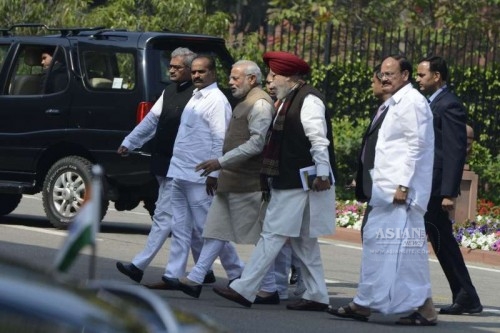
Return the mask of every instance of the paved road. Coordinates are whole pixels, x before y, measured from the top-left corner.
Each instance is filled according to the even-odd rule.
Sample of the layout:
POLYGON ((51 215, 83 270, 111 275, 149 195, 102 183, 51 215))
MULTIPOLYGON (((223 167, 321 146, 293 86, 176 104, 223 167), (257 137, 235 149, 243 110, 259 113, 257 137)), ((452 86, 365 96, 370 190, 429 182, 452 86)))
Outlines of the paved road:
MULTIPOLYGON (((205 314, 229 328, 231 332, 345 332, 366 332, 377 333, 418 331, 451 332, 500 332, 500 300, 498 288, 500 277, 500 269, 477 264, 468 266, 486 310, 481 315, 460 316, 440 316, 438 326, 431 328, 410 328, 400 327, 393 324, 398 316, 383 316, 379 314, 373 314, 368 323, 339 319, 324 313, 287 311, 284 305, 297 298, 290 292, 290 301, 286 301, 279 305, 260 305, 247 309, 227 301, 214 294, 211 286, 205 286, 200 298, 196 300, 177 291, 158 291, 160 295, 172 305, 205 314)), ((49 265, 53 259, 57 249, 64 239, 65 232, 53 229, 44 216, 39 196, 25 196, 17 210, 10 215, 0 218, 0 253, 9 255, 41 265, 49 265)), ((98 238, 97 278, 114 279, 133 283, 115 269, 116 260, 128 261, 143 247, 149 226, 149 217, 142 208, 131 212, 116 212, 111 209, 104 220, 98 238)), ((321 241, 321 249, 330 296, 330 301, 333 306, 343 305, 355 295, 359 269, 361 249, 358 245, 327 239, 321 241)), ((449 303, 450 295, 446 280, 436 260, 430 261, 434 298, 437 307, 449 303)), ((143 283, 158 282, 163 272, 170 241, 164 247, 146 271, 143 283)), ((81 279, 87 278, 88 266, 88 252, 85 250, 68 274, 81 279)), ((215 285, 223 285, 227 283, 224 272, 218 262, 214 268, 217 278, 215 285)), ((238 246, 238 250, 243 260, 248 258, 252 250, 253 246, 238 246)))

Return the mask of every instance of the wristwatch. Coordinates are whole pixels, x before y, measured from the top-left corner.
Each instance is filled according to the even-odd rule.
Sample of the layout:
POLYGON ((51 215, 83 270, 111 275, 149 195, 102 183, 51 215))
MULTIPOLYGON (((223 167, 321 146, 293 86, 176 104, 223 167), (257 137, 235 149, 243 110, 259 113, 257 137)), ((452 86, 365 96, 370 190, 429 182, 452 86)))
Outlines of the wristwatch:
POLYGON ((408 191, 408 187, 400 185, 399 186, 399 190, 404 193, 406 193, 408 191))

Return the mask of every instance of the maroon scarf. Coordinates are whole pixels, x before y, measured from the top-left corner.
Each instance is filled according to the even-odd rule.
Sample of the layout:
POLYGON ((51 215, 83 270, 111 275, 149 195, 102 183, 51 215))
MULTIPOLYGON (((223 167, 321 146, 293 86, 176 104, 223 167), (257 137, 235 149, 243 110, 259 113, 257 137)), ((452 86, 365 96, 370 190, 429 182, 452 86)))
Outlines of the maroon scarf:
POLYGON ((293 99, 294 99, 298 91, 304 85, 305 81, 299 81, 292 89, 286 97, 284 102, 280 102, 277 107, 279 111, 276 116, 273 126, 270 127, 266 135, 266 144, 263 150, 263 165, 261 170, 261 174, 268 177, 277 176, 279 175, 279 163, 281 142, 283 137, 284 126, 286 115, 293 99))

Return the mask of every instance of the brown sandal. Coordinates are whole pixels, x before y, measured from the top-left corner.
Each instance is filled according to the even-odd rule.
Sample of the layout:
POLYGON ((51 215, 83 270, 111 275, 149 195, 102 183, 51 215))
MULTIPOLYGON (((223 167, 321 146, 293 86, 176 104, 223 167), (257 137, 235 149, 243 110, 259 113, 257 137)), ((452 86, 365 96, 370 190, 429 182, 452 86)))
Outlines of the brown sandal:
POLYGON ((356 320, 361 321, 368 321, 369 317, 369 315, 360 314, 360 313, 355 310, 351 308, 350 304, 348 304, 336 309, 329 307, 326 311, 326 312, 332 315, 343 318, 347 318, 356 320))
POLYGON ((424 317, 418 312, 414 312, 410 315, 405 317, 401 317, 397 322, 396 320, 396 324, 400 325, 411 326, 433 326, 437 325, 437 319, 434 319, 430 320, 424 317))

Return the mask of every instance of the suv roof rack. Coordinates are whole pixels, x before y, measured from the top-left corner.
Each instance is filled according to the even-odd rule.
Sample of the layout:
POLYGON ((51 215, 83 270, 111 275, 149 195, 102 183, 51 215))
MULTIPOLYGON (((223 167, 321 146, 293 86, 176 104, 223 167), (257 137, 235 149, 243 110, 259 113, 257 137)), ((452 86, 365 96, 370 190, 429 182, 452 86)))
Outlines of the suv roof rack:
POLYGON ((13 35, 12 34, 12 31, 16 29, 17 28, 42 28, 46 29, 48 28, 45 24, 37 23, 21 23, 12 25, 8 28, 4 28, 0 29, 0 31, 4 37, 13 35))
POLYGON ((100 26, 96 27, 83 27, 63 28, 47 28, 48 31, 58 31, 60 32, 62 37, 79 35, 81 32, 86 31, 96 31, 104 29, 104 27, 100 26))
POLYGON ((125 32, 128 30, 126 29, 106 29, 102 28, 102 29, 96 32, 90 36, 90 38, 99 39, 103 39, 111 37, 125 37, 122 35, 108 35, 104 36, 103 34, 107 32, 125 32))

